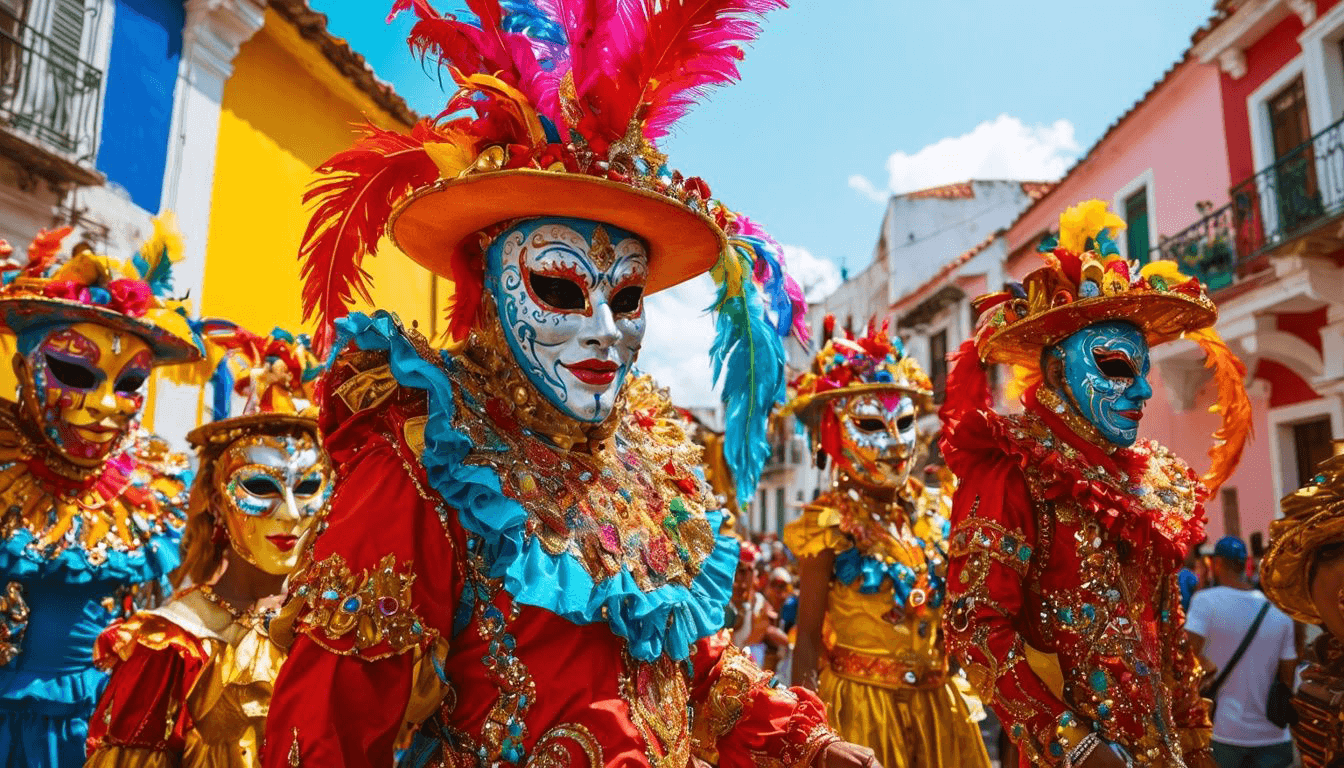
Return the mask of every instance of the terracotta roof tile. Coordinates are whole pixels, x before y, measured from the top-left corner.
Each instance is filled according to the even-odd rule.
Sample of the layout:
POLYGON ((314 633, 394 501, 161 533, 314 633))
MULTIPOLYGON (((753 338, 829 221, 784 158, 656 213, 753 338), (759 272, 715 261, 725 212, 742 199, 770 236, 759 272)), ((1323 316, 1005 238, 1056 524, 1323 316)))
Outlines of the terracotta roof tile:
POLYGON ((976 197, 972 181, 963 182, 934 187, 903 194, 896 196, 917 199, 932 198, 955 199, 966 199, 976 197))
POLYGON ((1026 195, 1033 201, 1038 200, 1050 192, 1057 184, 1057 182, 1039 182, 1025 181, 1021 183, 1021 188, 1026 195))

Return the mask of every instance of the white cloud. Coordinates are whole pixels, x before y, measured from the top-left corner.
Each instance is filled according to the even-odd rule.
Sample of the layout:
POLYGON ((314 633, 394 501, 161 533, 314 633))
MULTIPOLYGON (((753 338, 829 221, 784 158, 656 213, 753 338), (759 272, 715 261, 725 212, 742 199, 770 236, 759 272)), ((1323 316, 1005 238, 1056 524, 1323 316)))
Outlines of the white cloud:
POLYGON ((709 276, 703 275, 692 280, 648 297, 645 302, 647 329, 638 364, 643 371, 650 374, 663 386, 668 387, 673 401, 683 407, 715 405, 719 400, 712 384, 708 352, 714 335, 713 318, 706 310, 714 300, 714 285, 709 276))
POLYGON ((888 191, 884 189, 880 189, 875 186, 872 181, 863 176, 858 174, 854 174, 849 177, 848 184, 851 188, 875 202, 880 203, 885 202, 888 196, 888 191))
POLYGON ((783 245, 787 272, 793 276, 803 290, 806 300, 810 303, 818 302, 834 291, 842 282, 839 270, 834 263, 826 259, 815 256, 803 247, 783 245))
POLYGON ((886 163, 889 178, 885 189, 880 189, 864 176, 850 176, 849 187, 878 202, 885 200, 887 194, 896 194, 973 179, 1055 180, 1075 161, 1080 150, 1072 123, 1062 118, 1049 125, 1026 125, 1016 117, 1001 115, 996 119, 982 123, 966 134, 942 139, 911 154, 898 151, 889 156, 886 163))
MULTIPOLYGON (((643 371, 652 375, 661 385, 669 388, 673 402, 684 407, 719 405, 719 393, 712 383, 709 351, 714 335, 713 317, 706 311, 715 299, 715 288, 710 276, 703 275, 692 280, 648 297, 645 302, 647 329, 638 364, 643 371)), ((815 256, 804 248, 785 245, 784 250, 788 272, 797 280, 809 302, 819 301, 840 285, 839 270, 832 262, 815 256)))

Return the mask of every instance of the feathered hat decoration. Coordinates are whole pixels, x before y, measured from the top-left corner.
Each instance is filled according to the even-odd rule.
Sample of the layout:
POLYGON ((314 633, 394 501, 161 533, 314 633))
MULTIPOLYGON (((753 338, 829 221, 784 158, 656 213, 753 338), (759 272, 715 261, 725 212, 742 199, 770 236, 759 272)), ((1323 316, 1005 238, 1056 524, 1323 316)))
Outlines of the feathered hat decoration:
POLYGON ((1217 385, 1218 401, 1211 410, 1222 413, 1222 423, 1214 435, 1210 470, 1203 476, 1204 498, 1210 498, 1234 471, 1251 430, 1251 407, 1244 386, 1245 368, 1214 330, 1218 310, 1199 280, 1181 272, 1175 262, 1160 260, 1141 265, 1121 257, 1113 235, 1126 224, 1097 199, 1067 209, 1061 216, 1059 236, 1047 238, 1038 249, 1046 263, 1003 291, 977 297, 972 303, 979 315, 975 332, 954 355, 946 389, 948 395, 940 411, 946 429, 954 429, 963 414, 990 406, 990 393, 982 363, 1011 364, 1028 389, 1041 381, 1041 352, 1084 328, 1104 321, 1122 320, 1139 327, 1151 347, 1184 337, 1200 346, 1217 385))
POLYGON ((466 0, 470 16, 440 15, 426 0, 396 0, 389 18, 409 10, 417 18, 408 38, 412 51, 447 68, 458 89, 441 114, 421 120, 406 134, 367 125, 355 145, 319 166, 321 177, 305 195, 314 212, 302 243, 305 319, 317 320, 316 349, 324 354, 332 339, 331 321, 345 314, 356 295, 369 299, 362 259, 373 254, 385 231, 405 254, 453 284, 446 332, 451 343, 464 342, 475 322, 483 291, 483 233, 504 222, 540 215, 585 218, 619 226, 645 239, 650 255, 647 295, 710 271, 719 287, 713 309, 718 314, 712 358, 730 420, 746 425, 727 447, 738 488, 750 498, 768 451, 763 435, 769 411, 784 394, 782 333, 805 333, 802 292, 786 274, 782 249, 750 222, 713 199, 706 181, 671 170, 655 144, 708 88, 736 80, 743 46, 758 35, 760 16, 786 4, 778 0, 466 0))
MULTIPOLYGON (((57 324, 91 322, 126 331, 146 340, 158 364, 173 364, 200 358, 201 351, 189 326, 189 304, 173 295, 172 265, 181 259, 182 241, 171 212, 154 219, 152 235, 126 263, 97 253, 86 242, 75 245, 67 259, 60 258, 64 242, 74 230, 70 227, 41 231, 29 246, 27 264, 20 265, 8 258, 0 266, 0 322, 18 337, 20 349, 36 344, 45 330, 57 324)), ((0 251, 7 256, 13 251, 6 243, 0 251)))
POLYGON ((811 370, 800 375, 790 385, 792 396, 783 412, 794 414, 809 430, 815 447, 819 447, 834 459, 840 452, 840 424, 836 413, 823 407, 834 398, 866 393, 908 394, 919 404, 926 407, 932 395, 932 384, 916 359, 906 355, 901 339, 890 338, 888 322, 871 323, 863 335, 857 336, 847 329, 841 336, 835 336, 835 318, 828 314, 822 322, 826 340, 814 359, 811 370))
POLYGON ((187 381, 202 387, 209 382, 213 396, 209 421, 188 435, 189 441, 197 445, 213 440, 231 439, 241 431, 257 427, 270 428, 277 424, 294 425, 315 429, 317 413, 313 384, 326 367, 312 352, 307 335, 295 335, 277 327, 265 336, 254 333, 228 320, 205 317, 193 324, 206 349, 206 356, 192 367, 187 381), (235 407, 234 394, 244 398, 241 407, 235 407))

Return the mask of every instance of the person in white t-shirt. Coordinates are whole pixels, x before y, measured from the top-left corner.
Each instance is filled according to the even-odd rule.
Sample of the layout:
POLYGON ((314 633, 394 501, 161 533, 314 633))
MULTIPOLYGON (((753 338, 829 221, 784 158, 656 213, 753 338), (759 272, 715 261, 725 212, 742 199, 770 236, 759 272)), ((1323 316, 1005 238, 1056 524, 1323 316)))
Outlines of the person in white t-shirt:
MULTIPOLYGON (((1291 686, 1297 659, 1292 620, 1275 606, 1270 605, 1249 646, 1227 676, 1217 694, 1212 750, 1219 768, 1286 768, 1292 765, 1294 757, 1290 732, 1267 720, 1266 705, 1274 675, 1291 686)), ((1227 665, 1268 599, 1246 579, 1247 548, 1240 539, 1228 535, 1217 543, 1209 563, 1215 586, 1194 593, 1185 624, 1193 648, 1217 673, 1227 665)))

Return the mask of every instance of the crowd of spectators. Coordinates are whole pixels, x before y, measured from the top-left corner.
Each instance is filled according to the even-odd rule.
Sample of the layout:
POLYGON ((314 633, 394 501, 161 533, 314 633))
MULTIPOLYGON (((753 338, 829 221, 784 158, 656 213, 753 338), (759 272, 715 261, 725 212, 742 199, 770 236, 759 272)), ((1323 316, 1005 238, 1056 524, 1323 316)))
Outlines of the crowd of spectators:
MULTIPOLYGON (((1214 701, 1214 754, 1220 768, 1288 768, 1296 763, 1286 717, 1291 717, 1291 707, 1286 705, 1308 632, 1267 600, 1258 585, 1259 542, 1254 540, 1251 552, 1239 538, 1226 536, 1207 552, 1192 552, 1179 578, 1188 636, 1204 667, 1203 691, 1214 701)), ((733 642, 782 681, 790 680, 791 648, 798 607, 796 562, 776 533, 754 534, 743 544, 726 625, 733 630, 733 642)))

